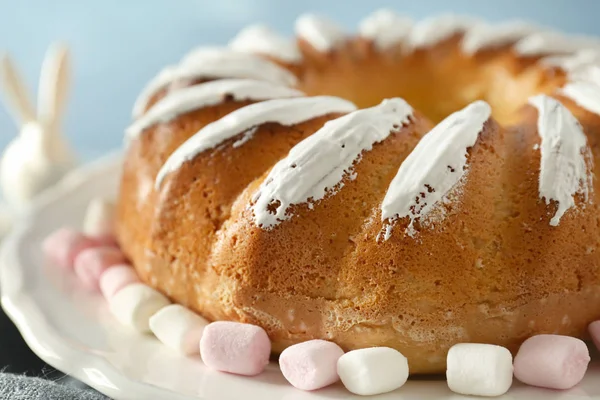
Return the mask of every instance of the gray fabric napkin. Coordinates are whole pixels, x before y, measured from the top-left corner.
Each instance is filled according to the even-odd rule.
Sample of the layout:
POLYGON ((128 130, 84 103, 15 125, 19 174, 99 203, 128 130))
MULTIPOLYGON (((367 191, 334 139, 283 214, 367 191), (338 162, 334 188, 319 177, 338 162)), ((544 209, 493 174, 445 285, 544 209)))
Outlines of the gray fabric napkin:
POLYGON ((90 390, 86 390, 67 385, 63 385, 47 380, 6 373, 0 373, 0 400, 109 400, 109 398, 90 390))

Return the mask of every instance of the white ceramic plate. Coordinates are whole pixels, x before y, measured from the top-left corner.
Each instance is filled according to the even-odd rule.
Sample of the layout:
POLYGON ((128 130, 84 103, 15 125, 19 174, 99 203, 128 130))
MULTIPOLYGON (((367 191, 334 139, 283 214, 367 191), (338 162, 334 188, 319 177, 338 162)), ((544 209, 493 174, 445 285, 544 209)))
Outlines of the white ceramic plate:
MULTIPOLYGON (((40 243, 46 235, 58 227, 67 224, 79 227, 88 202, 95 196, 115 196, 120 169, 120 156, 111 156, 78 170, 46 194, 36 203, 31 215, 17 230, 7 237, 0 254, 0 278, 3 307, 16 324, 30 347, 46 362, 116 399, 167 399, 172 400, 195 399, 218 400, 302 400, 347 399, 360 398, 350 394, 340 384, 312 393, 304 392, 293 388, 283 378, 276 364, 272 364, 260 377, 248 378, 215 372, 205 368, 199 358, 186 358, 169 351, 153 337, 136 334, 116 323, 108 312, 105 302, 99 294, 90 294, 79 288, 72 274, 45 264, 40 253, 40 243)), ((592 365, 584 381, 573 390, 558 392, 529 387, 516 383, 503 399, 523 400, 550 399, 600 399, 600 362, 596 361, 592 365)), ((432 399, 453 400, 469 398, 451 393, 443 380, 419 380, 410 381, 398 391, 375 397, 379 400, 432 399)))

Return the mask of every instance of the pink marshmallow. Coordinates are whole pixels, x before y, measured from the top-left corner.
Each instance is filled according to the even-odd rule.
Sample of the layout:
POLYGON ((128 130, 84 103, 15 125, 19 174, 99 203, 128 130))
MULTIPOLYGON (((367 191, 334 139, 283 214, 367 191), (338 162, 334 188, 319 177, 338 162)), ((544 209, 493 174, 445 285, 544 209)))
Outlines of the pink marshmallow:
POLYGON ((271 341, 263 328, 254 325, 228 321, 218 321, 205 326, 200 343, 200 351, 202 359, 207 366, 218 371, 250 376, 256 375, 262 372, 268 364, 271 350, 271 341))
POLYGON ((314 390, 322 388, 337 382, 339 378, 337 371, 337 361, 345 353, 337 344, 328 341, 316 339, 294 345, 284 350, 281 354, 279 360, 280 368, 284 376, 294 387, 304 390, 314 390))
POLYGON ((600 350, 600 320, 591 323, 588 328, 590 334, 595 345, 598 350, 600 350))
POLYGON ((51 234, 43 241, 42 248, 45 257, 53 263, 62 268, 72 268, 76 257, 84 250, 98 246, 96 241, 71 228, 64 227, 57 230, 51 234))
POLYGON ((585 343, 579 339, 567 336, 544 334, 531 337, 522 344, 514 360, 514 374, 516 378, 525 384, 552 389, 568 389, 578 384, 584 376, 590 361, 589 351, 585 343))
POLYGON ((110 267, 103 272, 100 277, 99 284, 100 289, 104 297, 108 300, 123 288, 131 284, 140 282, 139 278, 135 270, 130 265, 124 264, 118 264, 110 267))
POLYGON ((76 257, 74 265, 76 275, 87 289, 96 291, 99 287, 99 280, 101 275, 108 267, 125 262, 125 256, 118 248, 112 247, 97 247, 87 249, 83 251, 76 257))

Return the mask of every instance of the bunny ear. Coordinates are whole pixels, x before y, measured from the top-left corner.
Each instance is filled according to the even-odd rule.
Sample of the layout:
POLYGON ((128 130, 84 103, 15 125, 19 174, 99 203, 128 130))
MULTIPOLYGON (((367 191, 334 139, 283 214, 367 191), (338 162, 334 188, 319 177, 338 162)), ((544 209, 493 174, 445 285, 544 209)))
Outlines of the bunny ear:
POLYGON ((58 127, 66 105, 68 87, 70 78, 70 63, 69 50, 65 45, 57 43, 52 45, 46 54, 42 67, 39 84, 38 103, 38 120, 52 132, 58 127))
POLYGON ((11 111, 18 126, 34 121, 36 118, 35 110, 33 107, 22 79, 9 55, 0 55, 0 86, 2 87, 7 108, 11 111))

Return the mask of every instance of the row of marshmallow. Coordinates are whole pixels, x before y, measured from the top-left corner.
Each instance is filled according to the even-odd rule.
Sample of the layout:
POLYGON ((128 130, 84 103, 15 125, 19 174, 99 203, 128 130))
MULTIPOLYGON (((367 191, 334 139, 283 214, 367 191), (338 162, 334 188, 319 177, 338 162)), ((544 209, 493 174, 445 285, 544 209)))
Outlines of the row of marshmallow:
MULTIPOLYGON (((161 293, 140 282, 133 268, 124 264, 125 256, 107 237, 88 236, 73 229, 61 228, 49 236, 44 242, 43 249, 48 260, 65 269, 73 268, 84 287, 90 290, 100 290, 109 304, 110 311, 119 322, 141 333, 152 332, 162 343, 183 355, 201 354, 203 362, 210 368, 224 372, 248 376, 260 374, 269 363, 271 352, 271 342, 264 329, 255 325, 226 321, 209 322, 181 305, 173 304, 161 293)), ((364 395, 383 393, 399 388, 406 382, 409 372, 407 359, 398 351, 385 347, 357 350, 346 353, 335 343, 323 340, 312 340, 289 347, 283 351, 279 360, 282 374, 294 386, 303 390, 314 390, 333 384, 340 379, 351 392, 364 395)))
MULTIPOLYGON (((585 375, 590 359, 589 352, 584 342, 576 338, 558 335, 536 335, 525 341, 520 348, 514 360, 509 350, 503 347, 489 344, 469 343, 456 344, 448 351, 446 377, 449 388, 456 393, 467 395, 488 396, 499 396, 507 392, 512 385, 513 375, 524 384, 553 389, 568 389, 578 384, 585 375)), ((300 389, 314 390, 336 382, 339 377, 346 388, 358 395, 371 395, 389 392, 403 386, 409 375, 409 366, 406 358, 399 351, 385 347, 376 347, 350 351, 346 353, 334 343, 321 340, 313 340, 292 346, 283 351, 279 361, 282 373, 291 384, 300 389)), ((600 320, 591 326, 590 331, 600 341, 600 320)))
MULTIPOLYGON (((112 234, 112 206, 107 202, 95 201, 90 204, 84 223, 85 234, 72 229, 62 228, 50 235, 45 241, 43 247, 46 257, 60 267, 74 269, 83 286, 91 290, 100 290, 108 302, 110 310, 118 321, 140 332, 151 332, 164 344, 182 354, 188 355, 200 353, 205 364, 210 368, 225 372, 251 376, 261 373, 268 364, 271 351, 271 343, 264 329, 254 325, 224 321, 210 323, 181 305, 173 304, 159 292, 140 282, 134 269, 125 262, 125 257, 117 246, 112 234)), ((507 349, 496 345, 466 343, 456 345, 449 350, 447 361, 447 378, 450 389, 461 394, 496 396, 505 393, 512 384, 513 375, 521 381, 531 385, 555 389, 568 389, 580 382, 586 372, 590 357, 586 345, 580 339, 556 335, 537 335, 525 341, 514 360, 507 349)), ((312 340, 289 347, 280 354, 279 363, 284 377, 294 386, 303 390, 316 390, 341 380, 348 390, 358 395, 374 395, 394 390, 404 385, 409 375, 409 367, 406 357, 396 350, 384 347, 377 347, 344 352, 337 344, 323 340, 312 340)), ((590 333, 600 347, 600 321, 590 324, 590 333)))

